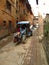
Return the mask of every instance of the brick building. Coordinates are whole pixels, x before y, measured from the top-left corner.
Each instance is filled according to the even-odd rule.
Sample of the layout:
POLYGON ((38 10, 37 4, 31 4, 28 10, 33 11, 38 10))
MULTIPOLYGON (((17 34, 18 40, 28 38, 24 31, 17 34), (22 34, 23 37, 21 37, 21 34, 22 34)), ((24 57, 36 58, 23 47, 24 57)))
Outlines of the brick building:
POLYGON ((33 20, 34 16, 31 10, 31 7, 28 1, 29 0, 20 0, 19 3, 19 10, 20 18, 20 22, 22 20, 26 20, 30 21, 30 24, 33 24, 33 20))
POLYGON ((0 38, 5 36, 8 35, 8 34, 16 31, 16 23, 23 20, 30 21, 30 24, 33 24, 33 20, 34 16, 31 10, 30 4, 29 4, 28 0, 1 0, 0 3, 0 38), (4 33, 4 34, 3 35, 3 33, 4 33))
POLYGON ((9 31, 13 32, 16 26, 15 24, 16 22, 16 0, 1 0, 0 3, 0 38, 2 35, 2 37, 6 35, 9 35, 7 34, 11 32, 9 31), (4 34, 3 35, 3 33, 4 33, 4 34))

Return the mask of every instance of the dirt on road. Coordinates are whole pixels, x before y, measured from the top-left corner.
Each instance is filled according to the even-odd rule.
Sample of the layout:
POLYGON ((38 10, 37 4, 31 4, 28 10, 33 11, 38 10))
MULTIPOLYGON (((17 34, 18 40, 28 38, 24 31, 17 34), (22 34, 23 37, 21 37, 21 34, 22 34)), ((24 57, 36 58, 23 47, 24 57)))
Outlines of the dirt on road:
POLYGON ((28 38, 26 42, 26 44, 20 44, 16 46, 15 45, 11 40, 7 45, 6 45, 0 49, 0 53, 1 51, 0 56, 0 65, 48 65, 45 53, 43 46, 41 42, 39 42, 39 38, 38 35, 40 28, 39 30, 34 32, 33 36, 28 38))
POLYGON ((42 47, 42 43, 39 43, 38 37, 37 36, 33 36, 32 39, 28 53, 26 57, 25 58, 23 65, 48 65, 46 57, 43 46, 42 47))

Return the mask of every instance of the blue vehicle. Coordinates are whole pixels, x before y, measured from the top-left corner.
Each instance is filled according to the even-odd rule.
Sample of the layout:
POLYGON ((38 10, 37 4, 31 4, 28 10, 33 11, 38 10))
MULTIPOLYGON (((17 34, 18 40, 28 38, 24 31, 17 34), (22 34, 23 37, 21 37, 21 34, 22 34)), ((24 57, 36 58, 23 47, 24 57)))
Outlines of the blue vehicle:
POLYGON ((32 36, 32 32, 30 28, 30 24, 29 21, 20 21, 22 22, 18 22, 17 25, 17 32, 19 32, 19 35, 17 35, 14 37, 21 41, 23 41, 27 38, 26 37, 32 36))
POLYGON ((32 36, 32 30, 30 29, 30 25, 29 21, 20 21, 22 22, 18 22, 17 25, 21 28, 20 32, 21 32, 27 36, 32 36))

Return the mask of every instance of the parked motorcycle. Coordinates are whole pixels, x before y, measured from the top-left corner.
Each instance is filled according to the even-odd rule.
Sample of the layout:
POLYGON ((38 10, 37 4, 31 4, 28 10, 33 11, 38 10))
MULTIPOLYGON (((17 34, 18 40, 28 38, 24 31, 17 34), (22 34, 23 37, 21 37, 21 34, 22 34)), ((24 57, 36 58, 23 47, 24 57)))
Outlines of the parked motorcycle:
POLYGON ((22 37, 20 33, 21 32, 18 32, 14 34, 14 42, 20 43, 22 41, 22 37))

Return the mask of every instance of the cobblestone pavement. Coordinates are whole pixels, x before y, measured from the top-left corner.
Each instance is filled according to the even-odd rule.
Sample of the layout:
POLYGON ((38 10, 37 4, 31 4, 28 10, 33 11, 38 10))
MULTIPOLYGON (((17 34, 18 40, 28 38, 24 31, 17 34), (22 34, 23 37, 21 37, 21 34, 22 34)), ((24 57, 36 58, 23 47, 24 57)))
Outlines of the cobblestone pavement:
POLYGON ((5 39, 0 40, 0 49, 11 42, 13 39, 13 35, 11 35, 4 38, 5 39))
POLYGON ((23 65, 48 65, 47 62, 45 54, 43 47, 41 43, 39 43, 38 38, 38 36, 33 36, 30 46, 29 50, 24 60, 24 61, 23 65))
MULTIPOLYGON (((2 43, 5 43, 6 45, 4 47, 2 46, 2 48, 0 47, 0 65, 49 65, 47 64, 47 60, 46 60, 45 52, 44 52, 43 46, 42 46, 42 43, 39 43, 38 35, 37 35, 38 31, 35 32, 34 35, 26 40, 26 43, 24 44, 21 43, 21 44, 18 45, 15 45, 13 42, 13 41, 10 40, 10 38, 8 38, 9 39, 9 41, 7 40, 8 41, 8 44, 6 44, 7 42, 5 41, 7 39, 5 38, 2 43)), ((12 38, 11 39, 12 39, 12 38)), ((0 43, 1 43, 1 42, 0 43)))
MULTIPOLYGON (((0 65, 22 65, 24 61, 23 61, 26 54, 27 54, 29 46, 30 46, 30 42, 32 37, 31 37, 27 39, 26 38, 26 43, 25 44, 21 43, 22 44, 16 45, 13 43, 14 42, 10 40, 10 42, 9 40, 7 45, 6 43, 5 41, 6 39, 5 37, 4 42, 2 40, 2 43, 5 43, 6 45, 1 47, 0 48, 0 65)), ((0 42, 0 43, 1 43, 1 42, 0 42)))

